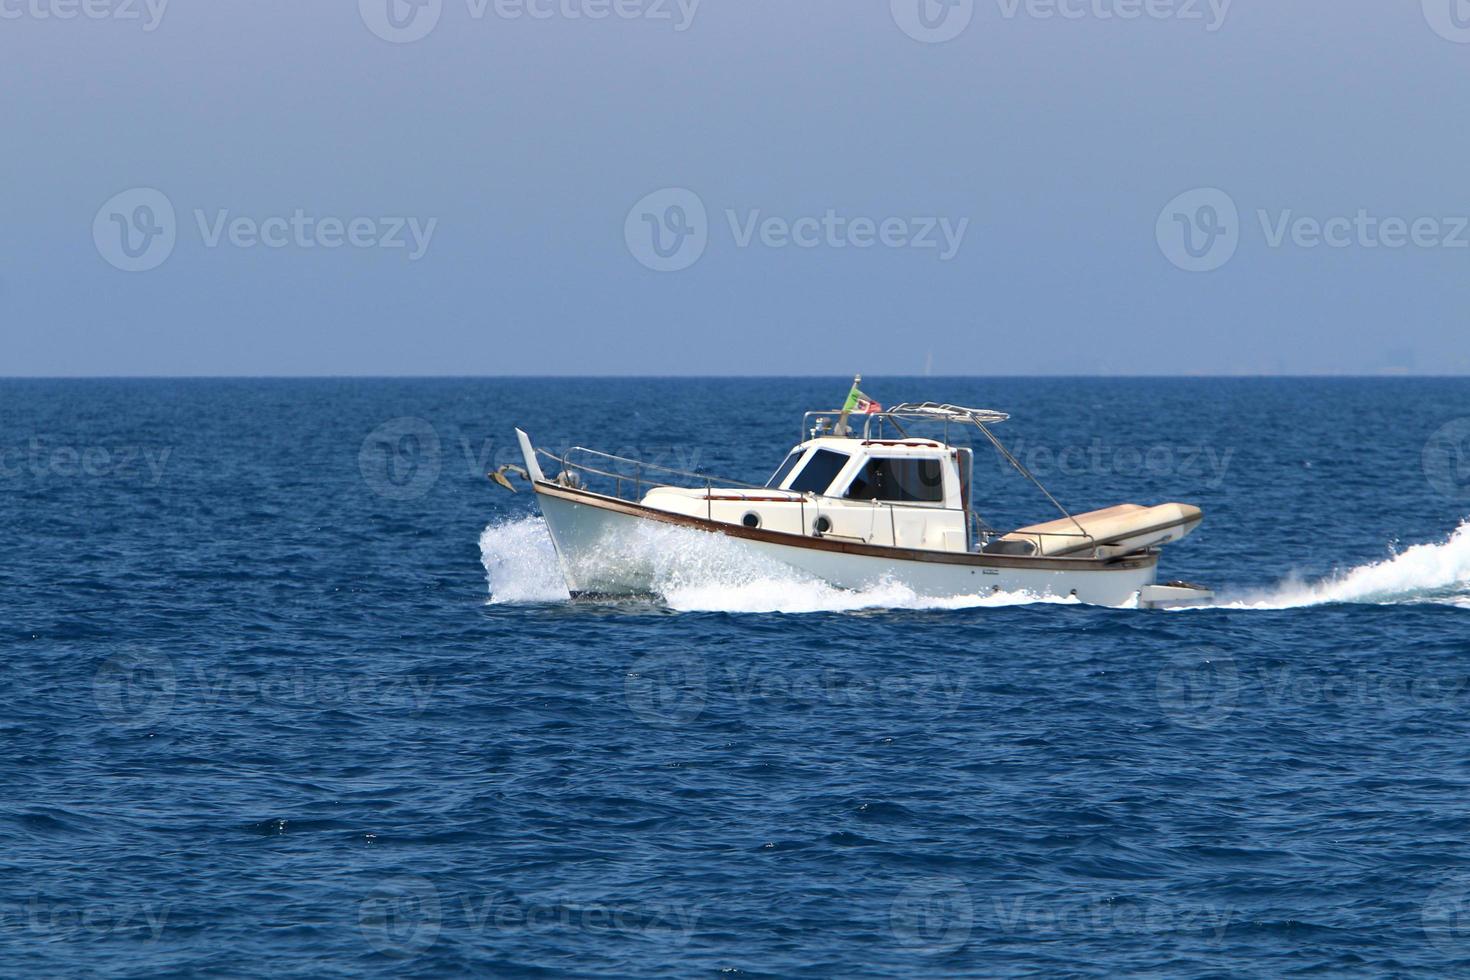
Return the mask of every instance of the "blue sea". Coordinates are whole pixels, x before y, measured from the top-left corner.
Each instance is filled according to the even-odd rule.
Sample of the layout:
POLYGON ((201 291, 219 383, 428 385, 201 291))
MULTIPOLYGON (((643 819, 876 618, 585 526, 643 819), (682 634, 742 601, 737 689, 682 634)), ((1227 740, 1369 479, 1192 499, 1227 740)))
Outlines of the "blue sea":
MULTIPOLYGON (((1159 576, 1213 586, 1218 608, 1148 613, 1007 595, 936 601, 892 585, 849 594, 792 575, 753 575, 690 541, 670 545, 657 601, 568 602, 531 493, 501 490, 484 473, 516 460, 515 425, 555 452, 577 444, 760 483, 798 438, 802 411, 837 404, 849 379, 597 380, 8 380, 0 394, 0 976, 618 977, 1464 975, 1470 972, 1470 452, 1470 381, 1418 379, 948 379, 867 376, 862 387, 881 402, 935 399, 1011 412, 997 433, 1069 509, 1181 500, 1204 508, 1205 524, 1164 554, 1159 576)), ((982 454, 975 469, 977 508, 996 527, 1050 519, 1049 504, 1023 479, 982 454)))

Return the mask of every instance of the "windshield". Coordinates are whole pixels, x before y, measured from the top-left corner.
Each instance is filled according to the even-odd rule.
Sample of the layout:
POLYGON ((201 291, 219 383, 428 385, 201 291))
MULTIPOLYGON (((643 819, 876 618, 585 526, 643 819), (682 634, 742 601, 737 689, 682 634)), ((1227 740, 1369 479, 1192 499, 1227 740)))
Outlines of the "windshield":
POLYGON ((798 449, 792 451, 765 485, 766 488, 778 488, 804 453, 804 450, 798 449))
POLYGON ((823 449, 815 452, 807 463, 792 482, 789 489, 798 492, 824 493, 850 458, 845 454, 829 450, 823 449))

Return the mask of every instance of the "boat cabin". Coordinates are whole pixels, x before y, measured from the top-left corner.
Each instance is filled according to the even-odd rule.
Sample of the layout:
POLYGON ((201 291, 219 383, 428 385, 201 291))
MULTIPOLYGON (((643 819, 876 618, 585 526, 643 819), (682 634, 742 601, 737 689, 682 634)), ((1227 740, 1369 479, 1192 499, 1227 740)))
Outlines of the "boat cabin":
POLYGON ((1076 515, 1065 510, 990 432, 988 426, 1009 418, 1004 413, 929 403, 903 404, 881 413, 859 416, 862 432, 854 433, 847 413, 806 413, 801 440, 762 487, 656 487, 640 501, 647 507, 716 522, 789 534, 845 540, 869 545, 951 552, 974 552, 1013 557, 1116 557, 1154 548, 1189 534, 1203 519, 1197 507, 1173 503, 1154 506, 1124 504, 1076 515), (950 425, 973 426, 1061 512, 1063 518, 1002 533, 992 530, 974 513, 972 496, 973 450, 949 444, 950 425), (925 438, 911 435, 905 425, 939 423, 943 437, 925 438))
POLYGON ((652 489, 641 502, 658 509, 779 532, 856 541, 869 544, 948 551, 973 551, 969 513, 973 451, 922 438, 871 439, 860 436, 820 435, 796 445, 761 489, 725 488, 690 489, 666 487, 652 489))

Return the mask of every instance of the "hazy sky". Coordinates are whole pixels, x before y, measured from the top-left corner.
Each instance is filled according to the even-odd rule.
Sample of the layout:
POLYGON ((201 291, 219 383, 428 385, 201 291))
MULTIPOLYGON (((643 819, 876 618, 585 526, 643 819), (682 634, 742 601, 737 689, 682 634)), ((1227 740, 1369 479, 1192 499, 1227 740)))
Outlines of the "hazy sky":
POLYGON ((227 374, 912 374, 1165 373, 1470 372, 1470 124, 1470 1, 1438 0, 819 0, 0 0, 0 260, 0 375, 227 374))

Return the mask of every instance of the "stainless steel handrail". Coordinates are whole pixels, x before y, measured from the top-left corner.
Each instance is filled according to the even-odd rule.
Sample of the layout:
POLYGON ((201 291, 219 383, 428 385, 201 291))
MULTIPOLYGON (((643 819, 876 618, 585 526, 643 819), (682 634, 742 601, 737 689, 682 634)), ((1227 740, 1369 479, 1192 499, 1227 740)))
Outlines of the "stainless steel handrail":
POLYGON ((748 489, 766 489, 762 486, 735 480, 728 480, 706 474, 669 467, 577 446, 567 449, 561 457, 539 448, 537 452, 567 468, 577 469, 623 479, 633 479, 641 485, 643 471, 649 470, 694 480, 708 487, 717 481, 721 484, 748 489), (571 460, 571 456, 578 453, 631 465, 636 470, 633 476, 615 473, 571 460))
MULTIPOLYGON (((812 437, 812 420, 845 420, 849 427, 859 419, 863 421, 864 436, 867 437, 872 422, 892 425, 907 438, 906 431, 900 422, 943 424, 947 438, 950 423, 980 425, 1001 423, 1009 419, 1008 414, 988 409, 977 409, 926 402, 922 403, 903 403, 878 412, 857 414, 838 409, 806 411, 803 415, 800 441, 803 442, 812 437)), ((831 422, 824 428, 827 433, 835 433, 836 424, 831 422)))

